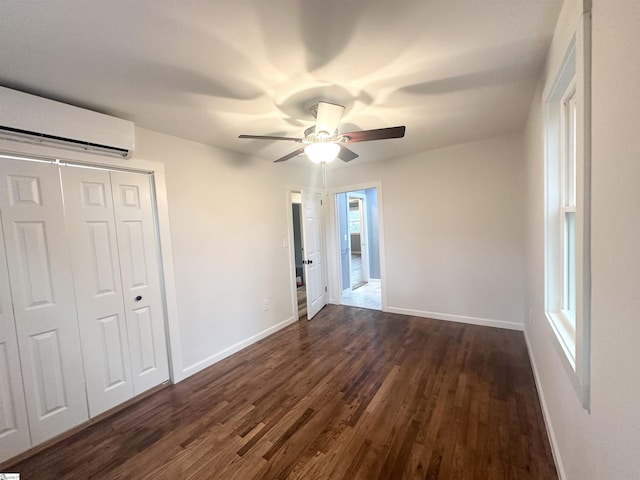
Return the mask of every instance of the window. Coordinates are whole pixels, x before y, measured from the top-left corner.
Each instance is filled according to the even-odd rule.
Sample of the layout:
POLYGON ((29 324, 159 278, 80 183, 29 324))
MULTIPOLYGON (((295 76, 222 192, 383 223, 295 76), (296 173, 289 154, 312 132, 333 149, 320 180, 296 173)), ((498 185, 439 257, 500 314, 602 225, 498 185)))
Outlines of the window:
POLYGON ((361 233, 361 228, 360 221, 361 223, 359 205, 357 200, 349 203, 349 211, 348 215, 349 221, 349 233, 361 233))
POLYGON ((584 38, 581 33, 572 40, 550 88, 545 91, 545 167, 545 312, 551 328, 555 335, 564 365, 586 408, 588 408, 589 360, 589 234, 589 121, 590 103, 588 73, 584 52, 584 38))

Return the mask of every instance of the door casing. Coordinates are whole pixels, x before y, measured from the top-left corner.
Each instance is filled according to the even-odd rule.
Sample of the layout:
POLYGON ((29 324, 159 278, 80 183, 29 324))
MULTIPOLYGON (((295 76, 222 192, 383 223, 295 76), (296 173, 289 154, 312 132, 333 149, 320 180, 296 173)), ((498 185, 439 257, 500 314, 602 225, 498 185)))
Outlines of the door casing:
POLYGON ((378 224, 380 264, 381 302, 383 312, 387 312, 386 264, 385 260, 383 191, 381 180, 363 183, 334 187, 330 189, 327 200, 326 239, 326 252, 327 280, 329 299, 329 303, 339 305, 341 301, 342 289, 342 283, 340 265, 340 236, 339 221, 336 198, 336 194, 372 189, 376 189, 378 208, 378 224))

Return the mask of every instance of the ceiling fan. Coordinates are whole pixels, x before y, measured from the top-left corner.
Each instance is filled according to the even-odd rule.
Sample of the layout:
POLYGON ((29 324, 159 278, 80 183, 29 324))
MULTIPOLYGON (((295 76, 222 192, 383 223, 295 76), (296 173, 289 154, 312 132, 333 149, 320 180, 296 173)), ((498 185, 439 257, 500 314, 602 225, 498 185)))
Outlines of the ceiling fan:
POLYGON ((316 118, 316 124, 306 129, 302 138, 275 136, 249 135, 239 135, 238 138, 268 140, 282 140, 305 144, 306 145, 274 161, 275 162, 283 162, 304 153, 315 163, 326 164, 338 157, 346 163, 358 157, 356 153, 345 146, 346 144, 367 141, 398 138, 402 138, 405 133, 405 126, 400 126, 343 133, 339 133, 337 128, 344 111, 344 106, 321 101, 310 109, 316 118))

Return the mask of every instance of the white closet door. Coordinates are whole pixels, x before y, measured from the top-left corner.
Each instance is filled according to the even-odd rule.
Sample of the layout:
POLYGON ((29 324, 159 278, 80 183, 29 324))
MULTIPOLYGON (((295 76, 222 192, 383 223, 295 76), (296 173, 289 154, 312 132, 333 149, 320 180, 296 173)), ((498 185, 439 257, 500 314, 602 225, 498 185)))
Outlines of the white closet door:
POLYGON ((3 160, 0 164, 0 207, 7 251, 12 253, 7 255, 28 415, 33 443, 37 444, 80 423, 88 418, 81 351, 67 240, 65 236, 63 206, 58 167, 53 165, 33 162, 3 160))
POLYGON ((135 395, 169 379, 163 307, 160 282, 159 261, 149 179, 147 175, 119 172, 110 172, 112 184, 118 245, 120 256, 125 308, 135 395))
POLYGON ((133 387, 119 264, 110 178, 109 171, 83 168, 65 167, 61 169, 65 204, 66 222, 71 251, 76 300, 82 345, 90 416, 95 416, 133 397, 133 387))
POLYGON ((11 292, 6 261, 3 232, 0 225, 0 462, 5 460, 29 448, 31 444, 29 432, 17 341, 11 298, 11 292))

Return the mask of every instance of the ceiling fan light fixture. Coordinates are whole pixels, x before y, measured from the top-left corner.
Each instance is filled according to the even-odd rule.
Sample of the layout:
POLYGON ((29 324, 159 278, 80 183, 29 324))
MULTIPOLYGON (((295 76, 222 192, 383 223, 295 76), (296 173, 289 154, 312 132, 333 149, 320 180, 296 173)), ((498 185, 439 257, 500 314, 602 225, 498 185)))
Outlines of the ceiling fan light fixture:
POLYGON ((308 144, 304 149, 305 153, 312 162, 320 164, 333 162, 337 156, 340 150, 340 145, 332 142, 320 142, 308 144))
POLYGON ((327 163, 331 162, 338 158, 342 161, 349 162, 358 158, 358 154, 349 149, 346 144, 378 140, 402 138, 405 133, 405 126, 401 126, 355 131, 341 134, 338 125, 345 110, 344 106, 323 101, 311 106, 311 111, 316 120, 315 124, 306 128, 302 138, 278 136, 272 135, 240 135, 238 138, 262 140, 280 140, 294 142, 304 145, 284 156, 275 160, 274 163, 287 161, 300 155, 304 152, 311 161, 325 167, 327 163))

